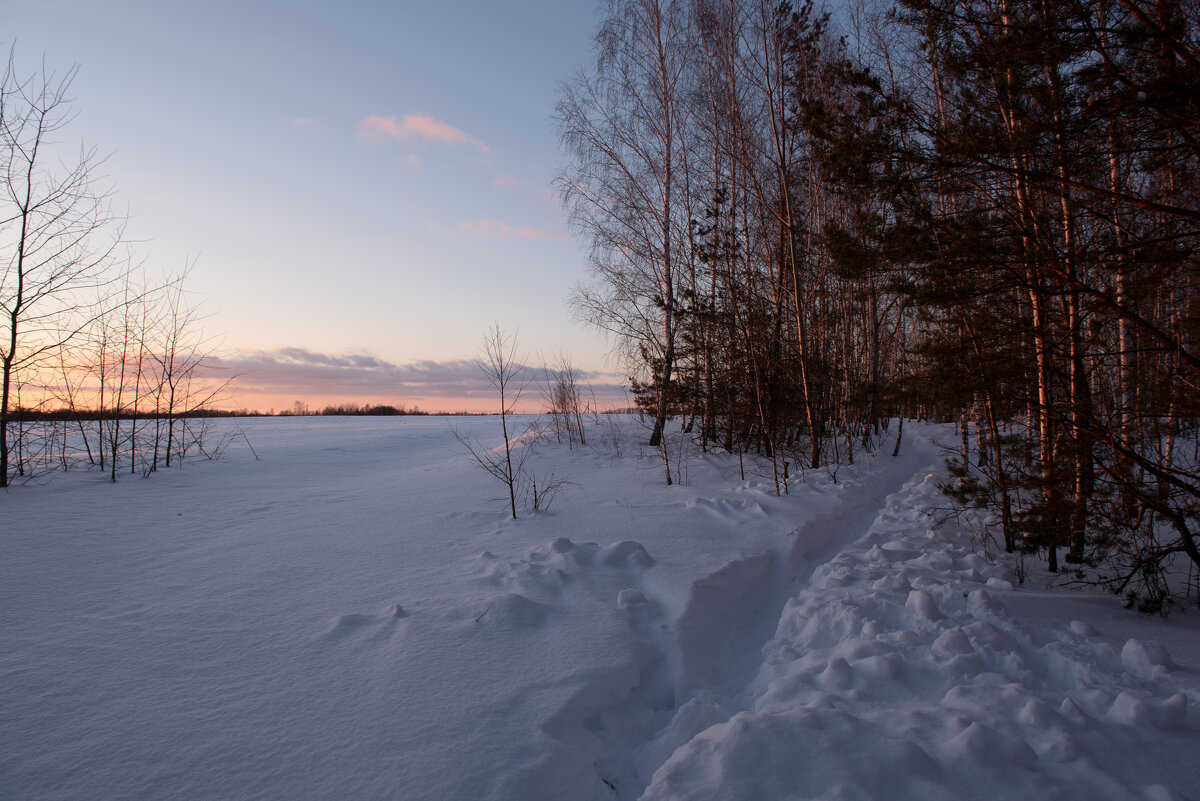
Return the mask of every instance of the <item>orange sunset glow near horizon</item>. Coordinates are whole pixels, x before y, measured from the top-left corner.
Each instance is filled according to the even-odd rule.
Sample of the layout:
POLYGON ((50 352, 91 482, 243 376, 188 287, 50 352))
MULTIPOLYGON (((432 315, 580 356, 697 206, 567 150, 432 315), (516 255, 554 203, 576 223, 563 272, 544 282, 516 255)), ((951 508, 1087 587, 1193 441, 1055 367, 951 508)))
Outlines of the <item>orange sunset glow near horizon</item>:
MULTIPOLYGON (((476 359, 438 361, 426 360, 395 364, 363 351, 333 356, 295 348, 234 352, 206 357, 180 389, 180 408, 201 408, 218 411, 264 413, 318 413, 328 407, 386 406, 429 413, 497 413, 500 398, 476 359)), ((61 370, 43 369, 38 379, 20 384, 14 396, 14 406, 28 409, 53 410, 67 407, 89 409, 98 407, 101 394, 114 392, 106 381, 104 390, 93 367, 68 368, 69 388, 61 370)), ((633 404, 623 375, 575 368, 575 377, 584 406, 597 412, 627 408, 633 404)), ((517 413, 539 413, 545 409, 546 366, 531 360, 523 360, 508 389, 508 402, 517 413)), ((145 371, 136 410, 140 415, 153 412, 156 404, 166 404, 161 390, 156 390, 151 357, 143 357, 146 363, 141 368, 131 359, 124 370, 130 376, 145 371)), ((110 364, 109 377, 116 372, 110 364)))
MULTIPOLYGON (((447 362, 419 362, 406 365, 392 365, 367 357, 343 357, 341 364, 303 364, 279 359, 270 354, 261 354, 255 359, 218 361, 220 371, 237 370, 236 376, 211 406, 220 410, 293 411, 298 403, 311 412, 338 406, 388 406, 431 413, 493 413, 499 410, 499 396, 472 359, 447 362), (370 367, 354 366, 354 361, 366 361, 370 367)), ((598 411, 626 408, 633 404, 620 375, 581 371, 578 377, 585 404, 598 411)), ((510 389, 524 387, 514 409, 519 413, 538 413, 544 409, 540 367, 527 366, 510 389)))

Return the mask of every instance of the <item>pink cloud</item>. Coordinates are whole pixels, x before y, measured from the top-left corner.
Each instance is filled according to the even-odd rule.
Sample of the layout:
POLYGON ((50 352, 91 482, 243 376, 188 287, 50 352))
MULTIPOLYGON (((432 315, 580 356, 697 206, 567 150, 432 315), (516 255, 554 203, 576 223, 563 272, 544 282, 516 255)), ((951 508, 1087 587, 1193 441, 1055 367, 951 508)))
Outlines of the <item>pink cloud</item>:
POLYGON ((493 182, 493 188, 518 188, 520 185, 520 181, 515 176, 497 176, 493 182))
POLYGON ((503 239, 524 239, 557 240, 570 239, 569 235, 563 232, 550 231, 533 228, 529 226, 515 227, 495 219, 480 219, 473 221, 466 221, 460 222, 458 228, 477 237, 487 237, 503 239))
POLYGON ((406 115, 401 121, 394 116, 370 115, 360 123, 358 137, 377 142, 387 139, 408 140, 415 139, 438 144, 465 144, 475 146, 483 153, 488 153, 490 149, 486 143, 443 121, 423 113, 406 115))

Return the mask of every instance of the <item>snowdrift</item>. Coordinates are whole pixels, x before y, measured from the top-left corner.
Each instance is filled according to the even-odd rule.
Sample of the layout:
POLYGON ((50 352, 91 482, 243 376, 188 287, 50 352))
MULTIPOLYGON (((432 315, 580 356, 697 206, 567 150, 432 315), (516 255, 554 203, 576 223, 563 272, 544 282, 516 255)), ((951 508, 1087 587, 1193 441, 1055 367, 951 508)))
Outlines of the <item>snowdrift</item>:
MULTIPOLYGON (((445 422, 429 418, 242 420, 261 462, 231 446, 222 463, 203 463, 114 485, 83 471, 10 490, 3 496, 5 557, 0 563, 0 688, 0 797, 8 799, 182 798, 195 799, 728 799, 1195 798, 1200 782, 1200 639, 1194 614, 1142 619, 1104 595, 1047 588, 1044 574, 1014 587, 1012 565, 940 515, 938 427, 908 426, 900 457, 862 457, 854 467, 797 476, 782 498, 765 475, 739 479, 735 458, 688 452, 685 486, 667 487, 635 421, 625 420, 622 449, 540 444, 534 462, 572 481, 550 511, 511 520, 489 479, 462 457, 445 422)), ((483 443, 496 438, 494 419, 457 421, 483 443)))

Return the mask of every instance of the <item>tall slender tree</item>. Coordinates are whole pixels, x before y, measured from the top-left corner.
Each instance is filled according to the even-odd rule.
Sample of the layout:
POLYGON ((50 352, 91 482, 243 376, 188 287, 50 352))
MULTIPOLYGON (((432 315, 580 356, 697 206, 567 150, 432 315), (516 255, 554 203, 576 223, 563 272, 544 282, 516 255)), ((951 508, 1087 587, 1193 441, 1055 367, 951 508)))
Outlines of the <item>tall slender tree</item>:
POLYGON ((577 305, 584 317, 614 334, 654 367, 655 418, 650 443, 659 447, 672 396, 680 306, 678 285, 686 254, 682 252, 688 224, 680 215, 682 169, 680 133, 686 111, 680 97, 686 52, 683 5, 669 0, 610 0, 606 19, 597 35, 597 58, 594 68, 566 84, 558 110, 559 133, 573 160, 559 184, 575 225, 591 240, 594 281, 578 293, 577 305))

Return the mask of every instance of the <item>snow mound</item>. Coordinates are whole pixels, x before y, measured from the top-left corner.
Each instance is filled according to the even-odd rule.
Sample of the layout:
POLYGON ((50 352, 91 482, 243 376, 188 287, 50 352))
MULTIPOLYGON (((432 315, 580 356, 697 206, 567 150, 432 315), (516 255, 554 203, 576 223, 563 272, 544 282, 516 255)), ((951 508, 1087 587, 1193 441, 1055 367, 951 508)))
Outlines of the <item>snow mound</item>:
POLYGON ((474 621, 492 627, 499 627, 505 629, 522 629, 538 627, 544 623, 550 611, 546 605, 530 599, 518 593, 507 593, 493 600, 474 621))
POLYGON ((927 797, 938 797, 939 768, 937 762, 916 743, 897 737, 879 737, 868 722, 843 710, 820 705, 797 706, 769 715, 741 713, 704 731, 675 753, 657 772, 654 782, 642 796, 644 801, 681 801, 699 798, 720 798, 724 801, 758 801, 762 799, 883 798, 873 791, 889 787, 895 776, 904 775, 909 786, 921 788, 927 797))
POLYGON ((1176 668, 1165 647, 1157 641, 1142 641, 1135 639, 1128 639, 1121 652, 1121 661, 1129 671, 1144 679, 1151 679, 1176 668))
POLYGON ((623 541, 600 549, 600 561, 604 566, 614 568, 627 568, 644 569, 653 566, 654 560, 640 543, 633 541, 623 541))
POLYGON ((408 615, 399 604, 394 604, 374 614, 356 613, 343 614, 331 620, 322 633, 320 639, 327 642, 334 642, 348 638, 375 634, 386 635, 395 631, 395 625, 408 615))

